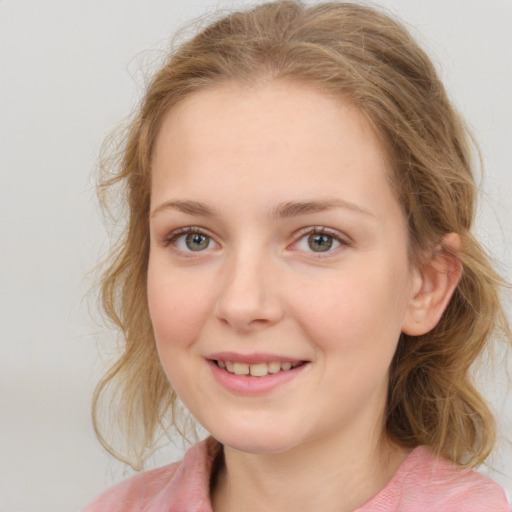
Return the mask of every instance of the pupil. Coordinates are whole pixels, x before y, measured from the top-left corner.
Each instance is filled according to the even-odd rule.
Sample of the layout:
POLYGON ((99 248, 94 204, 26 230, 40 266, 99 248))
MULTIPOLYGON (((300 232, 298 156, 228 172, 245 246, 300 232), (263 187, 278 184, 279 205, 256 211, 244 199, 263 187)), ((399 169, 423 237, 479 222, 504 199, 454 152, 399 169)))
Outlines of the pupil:
POLYGON ((329 250, 332 246, 333 240, 331 235, 321 234, 310 235, 308 239, 308 244, 311 249, 316 252, 324 252, 329 250))
POLYGON ((194 233, 189 233, 186 238, 186 244, 189 249, 193 251, 199 251, 204 249, 208 247, 209 243, 209 238, 205 235, 194 233))

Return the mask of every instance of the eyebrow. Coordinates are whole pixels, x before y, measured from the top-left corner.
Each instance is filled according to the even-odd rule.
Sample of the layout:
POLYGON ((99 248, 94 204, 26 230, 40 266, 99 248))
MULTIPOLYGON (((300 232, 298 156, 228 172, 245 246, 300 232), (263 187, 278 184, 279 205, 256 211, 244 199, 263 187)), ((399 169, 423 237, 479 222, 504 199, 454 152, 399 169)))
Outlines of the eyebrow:
POLYGON ((291 201, 280 204, 271 209, 270 214, 271 218, 275 219, 292 217, 307 214, 316 213, 337 208, 341 208, 348 209, 355 212, 374 217, 373 214, 354 203, 340 198, 328 198, 328 199, 305 201, 291 201))
POLYGON ((210 217, 215 216, 215 212, 211 207, 204 203, 188 200, 170 200, 163 203, 154 209, 150 216, 152 218, 161 212, 166 210, 173 209, 189 215, 210 217))
MULTIPOLYGON (((279 204, 272 208, 269 213, 270 218, 275 220, 320 212, 337 208, 342 208, 346 209, 369 216, 375 217, 375 215, 352 202, 338 198, 327 198, 327 199, 304 201, 290 201, 279 204)), ((218 215, 215 209, 205 203, 189 200, 169 200, 156 207, 151 214, 151 219, 163 211, 171 209, 179 211, 183 213, 195 216, 214 217, 218 215)))

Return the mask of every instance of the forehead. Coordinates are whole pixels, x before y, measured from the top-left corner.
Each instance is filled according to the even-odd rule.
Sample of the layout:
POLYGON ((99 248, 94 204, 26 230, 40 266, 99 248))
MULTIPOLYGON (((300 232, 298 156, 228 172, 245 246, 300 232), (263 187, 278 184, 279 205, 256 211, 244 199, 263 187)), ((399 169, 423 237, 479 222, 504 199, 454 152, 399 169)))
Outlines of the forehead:
POLYGON ((348 200, 361 203, 362 208, 376 202, 377 198, 390 193, 387 159, 379 139, 365 116, 352 104, 329 96, 307 85, 275 81, 249 88, 236 83, 225 84, 194 93, 170 111, 165 117, 156 141, 153 157, 152 203, 165 199, 165 195, 184 194, 194 190, 196 194, 208 196, 215 190, 233 188, 234 183, 240 185, 238 194, 246 194, 246 200, 252 203, 260 192, 268 201, 281 200, 285 191, 290 195, 330 195, 342 192, 351 196, 348 200))
MULTIPOLYGON (((163 141, 166 135, 176 138, 181 137, 180 143, 194 140, 194 149, 220 149, 223 143, 227 143, 232 151, 239 149, 246 150, 250 146, 264 145, 266 136, 271 136, 282 144, 289 140, 290 144, 299 139, 303 142, 309 139, 318 149, 328 149, 329 143, 340 134, 332 131, 335 126, 341 129, 341 121, 345 120, 353 130, 363 134, 368 145, 381 145, 375 132, 362 112, 354 105, 340 98, 335 98, 310 85, 281 80, 263 82, 257 85, 249 86, 235 82, 229 82, 207 88, 191 94, 172 108, 164 118, 157 140, 154 157, 162 150, 162 143, 167 144, 169 140, 163 141), (237 137, 233 139, 233 130, 237 130, 237 137), (326 137, 329 130, 333 137, 326 137), (202 147, 196 146, 199 141, 202 147)), ((337 138, 335 143, 342 143, 350 137, 346 132, 342 138, 337 138)), ((189 149, 187 144, 182 149, 189 149)))

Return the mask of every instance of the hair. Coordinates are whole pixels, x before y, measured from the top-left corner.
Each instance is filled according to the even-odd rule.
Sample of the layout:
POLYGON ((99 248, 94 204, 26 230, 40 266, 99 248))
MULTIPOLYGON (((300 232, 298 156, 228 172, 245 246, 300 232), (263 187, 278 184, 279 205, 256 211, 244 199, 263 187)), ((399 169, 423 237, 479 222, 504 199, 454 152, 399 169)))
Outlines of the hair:
POLYGON ((101 280, 101 302, 105 314, 121 330, 120 357, 97 385, 93 401, 93 421, 98 438, 109 451, 121 460, 141 463, 155 443, 156 435, 174 426, 178 428, 177 399, 160 365, 148 309, 146 285, 149 250, 149 216, 152 150, 163 118, 171 108, 197 91, 228 82, 253 85, 270 79, 305 84, 356 106, 365 115, 384 144, 392 168, 390 182, 408 222, 411 264, 422 266, 424 255, 440 249, 441 254, 449 250, 440 243, 446 233, 459 233, 462 248, 454 255, 462 267, 461 279, 437 327, 422 336, 401 335, 390 371, 385 427, 388 438, 404 447, 428 446, 436 453, 462 465, 475 466, 485 461, 495 442, 495 424, 490 410, 472 383, 472 366, 490 342, 492 333, 500 332, 510 339, 510 331, 498 296, 503 282, 493 269, 489 257, 471 233, 475 210, 476 190, 472 169, 472 139, 461 117, 451 103, 430 59, 401 24, 375 8, 349 3, 325 3, 307 7, 299 1, 287 0, 264 4, 219 18, 171 53, 149 83, 139 109, 131 121, 116 152, 103 159, 98 190, 101 203, 108 211, 115 200, 126 206, 118 218, 125 218, 124 230, 111 253, 101 280), (123 458, 102 434, 100 406, 105 400, 128 441, 130 459, 123 458))

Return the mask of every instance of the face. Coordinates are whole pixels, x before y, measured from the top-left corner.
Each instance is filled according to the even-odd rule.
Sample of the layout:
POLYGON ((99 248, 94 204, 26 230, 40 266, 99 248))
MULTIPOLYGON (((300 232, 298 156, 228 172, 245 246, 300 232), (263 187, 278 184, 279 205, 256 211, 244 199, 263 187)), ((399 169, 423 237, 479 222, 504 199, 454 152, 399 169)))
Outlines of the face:
POLYGON ((307 86, 275 82, 250 89, 232 83, 196 93, 167 114, 157 138, 153 161, 150 228, 151 242, 148 275, 149 307, 160 359, 173 388, 198 421, 223 444, 250 453, 278 453, 327 436, 366 435, 381 427, 387 391, 388 371, 416 283, 407 255, 407 227, 403 213, 388 184, 389 172, 381 145, 363 115, 351 105, 333 99, 307 86))

